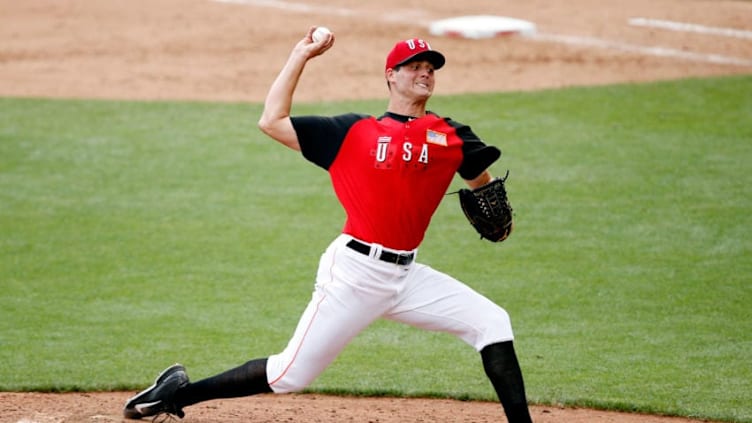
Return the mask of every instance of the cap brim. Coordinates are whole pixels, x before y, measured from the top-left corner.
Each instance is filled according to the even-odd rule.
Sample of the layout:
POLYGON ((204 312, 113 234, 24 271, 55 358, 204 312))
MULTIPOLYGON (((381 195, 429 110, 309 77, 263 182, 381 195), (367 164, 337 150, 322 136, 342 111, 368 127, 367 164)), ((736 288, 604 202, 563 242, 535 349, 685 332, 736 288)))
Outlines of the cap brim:
POLYGON ((442 54, 437 51, 433 50, 427 50, 429 51, 424 51, 411 56, 400 62, 395 67, 401 66, 414 61, 421 60, 425 60, 430 62, 434 67, 434 69, 439 69, 444 66, 445 62, 445 58, 442 54))

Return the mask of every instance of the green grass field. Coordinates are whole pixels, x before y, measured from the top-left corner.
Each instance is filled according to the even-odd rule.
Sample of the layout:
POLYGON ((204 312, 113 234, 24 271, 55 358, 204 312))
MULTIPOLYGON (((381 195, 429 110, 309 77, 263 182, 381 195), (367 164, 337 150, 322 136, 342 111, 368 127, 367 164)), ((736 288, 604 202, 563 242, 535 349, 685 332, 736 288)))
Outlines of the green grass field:
MULTIPOLYGON (((421 252, 421 260, 453 274, 504 306, 512 315, 518 351, 531 402, 670 414, 752 423, 752 76, 552 91, 436 97, 430 108, 465 123, 505 153, 492 170, 498 175, 510 169, 508 185, 517 220, 515 233, 501 245, 480 241, 465 220, 454 197, 447 197, 438 211, 421 252)), ((263 135, 255 127, 261 108, 258 104, 75 101, 3 98, 0 107, 0 391, 132 390, 146 386, 163 367, 180 360, 195 380, 283 348, 310 294, 319 254, 340 229, 344 217, 332 193, 326 173, 263 135)), ((380 321, 360 335, 310 389, 319 392, 379 395, 433 396, 494 400, 475 351, 453 338, 380 321)), ((299 105, 294 113, 383 112, 384 101, 299 105)))

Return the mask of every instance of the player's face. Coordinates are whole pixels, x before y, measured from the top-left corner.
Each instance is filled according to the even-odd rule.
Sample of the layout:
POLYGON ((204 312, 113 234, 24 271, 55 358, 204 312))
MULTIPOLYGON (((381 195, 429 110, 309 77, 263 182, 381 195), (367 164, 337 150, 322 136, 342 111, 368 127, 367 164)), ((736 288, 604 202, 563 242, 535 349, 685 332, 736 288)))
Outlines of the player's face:
POLYGON ((394 72, 396 90, 402 94, 411 97, 423 97, 427 98, 431 96, 435 84, 434 67, 429 61, 414 61, 406 64, 400 67, 398 71, 394 72))

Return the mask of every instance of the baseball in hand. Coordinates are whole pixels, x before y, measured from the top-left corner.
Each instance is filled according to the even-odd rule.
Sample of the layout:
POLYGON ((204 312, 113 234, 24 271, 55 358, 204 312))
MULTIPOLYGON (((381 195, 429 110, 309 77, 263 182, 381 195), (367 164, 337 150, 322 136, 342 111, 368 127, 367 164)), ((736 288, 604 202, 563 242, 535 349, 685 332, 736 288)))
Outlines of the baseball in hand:
POLYGON ((312 35, 312 37, 313 41, 317 43, 327 39, 328 35, 332 33, 331 32, 328 28, 322 26, 318 26, 315 30, 312 35))

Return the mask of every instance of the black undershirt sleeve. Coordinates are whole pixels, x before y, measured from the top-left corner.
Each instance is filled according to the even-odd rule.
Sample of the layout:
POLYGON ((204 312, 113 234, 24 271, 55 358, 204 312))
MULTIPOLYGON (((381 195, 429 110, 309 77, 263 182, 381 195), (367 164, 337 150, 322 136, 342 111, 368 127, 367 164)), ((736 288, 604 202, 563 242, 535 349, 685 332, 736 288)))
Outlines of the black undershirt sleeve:
POLYGON ((501 152, 497 147, 493 146, 487 145, 472 131, 470 127, 451 120, 447 118, 447 123, 451 126, 455 128, 457 134, 463 141, 462 152, 463 150, 463 160, 458 172, 463 179, 467 180, 471 180, 477 177, 482 173, 501 156, 501 152))
POLYGON ((336 157, 343 142, 352 126, 358 121, 368 117, 367 115, 351 113, 331 117, 315 116, 300 116, 290 118, 297 135, 303 156, 313 163, 327 170, 331 165, 336 157))

